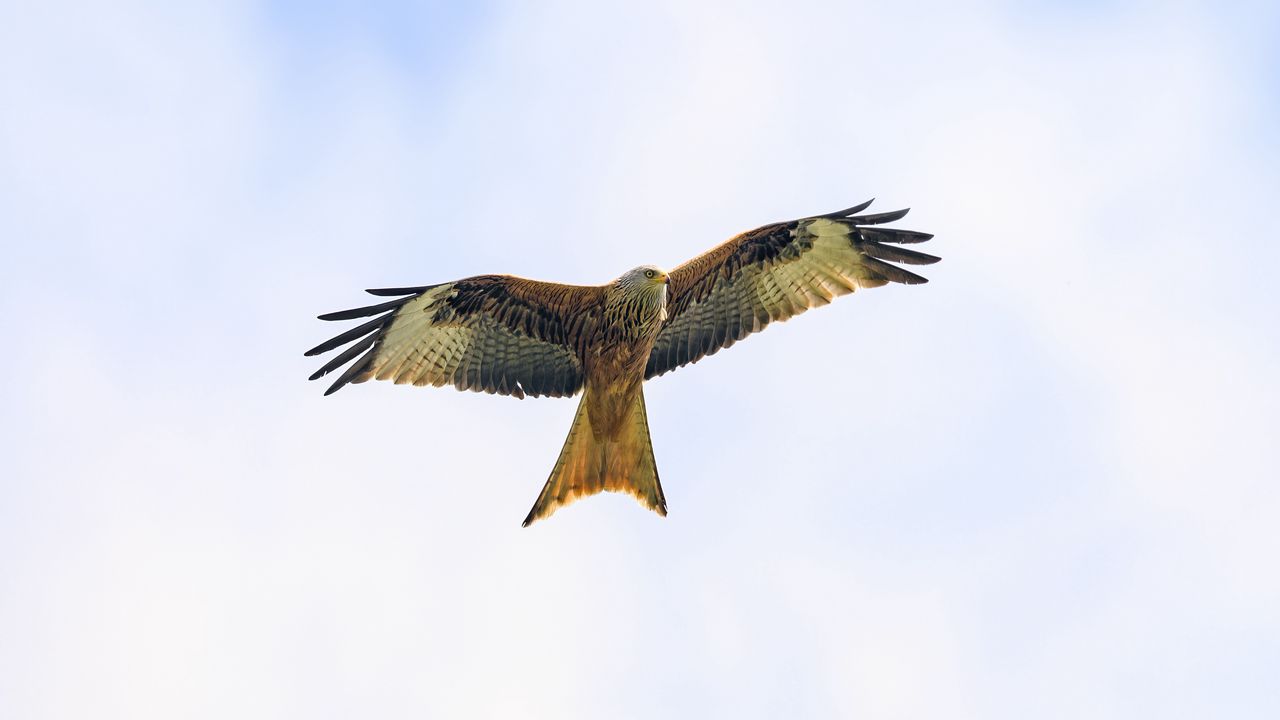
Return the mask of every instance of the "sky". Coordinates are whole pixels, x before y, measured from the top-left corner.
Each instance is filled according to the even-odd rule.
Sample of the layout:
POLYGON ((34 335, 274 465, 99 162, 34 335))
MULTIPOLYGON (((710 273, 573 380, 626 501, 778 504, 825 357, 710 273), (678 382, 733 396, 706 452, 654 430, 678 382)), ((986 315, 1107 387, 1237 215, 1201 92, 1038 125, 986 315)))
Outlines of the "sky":
POLYGON ((0 329, 7 340, 0 364, 0 711, 10 718, 833 717, 862 718, 1273 718, 1280 714, 1280 413, 1276 198, 1280 196, 1280 13, 1274 3, 1119 2, 453 3, 51 2, 0 4, 0 329), (935 233, 928 285, 870 290, 804 315, 646 385, 649 425, 671 515, 661 519, 622 495, 593 496, 526 530, 519 525, 555 461, 577 401, 509 398, 369 382, 324 399, 303 351, 334 333, 314 315, 363 303, 363 287, 421 285, 492 272, 595 285, 645 262, 671 268, 746 228, 848 206, 875 196, 877 209, 913 208, 897 226, 935 233))

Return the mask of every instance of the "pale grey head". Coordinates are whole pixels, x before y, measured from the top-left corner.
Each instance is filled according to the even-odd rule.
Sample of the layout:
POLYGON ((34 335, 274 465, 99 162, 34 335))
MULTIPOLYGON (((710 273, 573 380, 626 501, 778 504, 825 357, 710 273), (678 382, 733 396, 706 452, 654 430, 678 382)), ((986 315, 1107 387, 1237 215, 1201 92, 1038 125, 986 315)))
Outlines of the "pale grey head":
POLYGON ((628 322, 640 326, 649 326, 656 321, 660 323, 666 319, 667 290, 670 278, 667 272, 654 265, 644 265, 626 272, 614 282, 614 286, 619 290, 620 310, 628 322))

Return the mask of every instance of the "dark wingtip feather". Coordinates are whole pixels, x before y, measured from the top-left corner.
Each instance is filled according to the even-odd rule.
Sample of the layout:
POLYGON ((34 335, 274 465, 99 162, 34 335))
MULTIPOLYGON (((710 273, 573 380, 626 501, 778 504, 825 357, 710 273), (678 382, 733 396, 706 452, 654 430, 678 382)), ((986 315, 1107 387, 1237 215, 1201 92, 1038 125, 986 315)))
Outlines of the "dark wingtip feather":
POLYGON ((889 263, 864 255, 861 260, 863 266, 872 270, 878 274, 884 279, 893 282, 911 285, 928 283, 927 279, 921 276, 889 263))
POLYGON ((354 344, 330 360, 307 379, 312 381, 320 378, 356 357, 359 353, 369 348, 378 340, 380 333, 375 333, 354 344))
POLYGON ((430 286, 390 288, 385 288, 365 289, 366 293, 377 296, 392 296, 415 295, 437 286, 432 285, 430 286))
POLYGON ((910 208, 882 213, 859 216, 855 216, 843 218, 848 222, 858 225, 871 225, 882 224, 896 221, 906 216, 909 212, 910 208))
POLYGON ((374 305, 329 313, 317 316, 319 320, 329 321, 346 320, 375 315, 390 310, 392 310, 404 304, 405 300, 402 298, 374 305))
POLYGON ((376 347, 367 352, 346 369, 346 371, 325 391, 324 396, 328 396, 336 392, 351 381, 358 375, 365 371, 372 362, 374 355, 378 352, 378 348, 376 347))
POLYGON ((896 262, 912 265, 928 265, 940 261, 940 257, 907 249, 870 242, 859 246, 865 254, 885 261, 896 262))
POLYGON ((866 209, 874 202, 875 198, 869 200, 857 205, 842 210, 820 215, 814 217, 832 219, 843 218, 847 217, 866 209))
POLYGON ((348 330, 324 342, 305 352, 304 356, 312 356, 326 352, 380 328, 388 321, 391 315, 384 315, 354 328, 348 330))
POLYGON ((866 242, 875 242, 901 244, 915 244, 925 242, 933 238, 932 234, 915 231, 890 228, 859 227, 858 232, 866 242))

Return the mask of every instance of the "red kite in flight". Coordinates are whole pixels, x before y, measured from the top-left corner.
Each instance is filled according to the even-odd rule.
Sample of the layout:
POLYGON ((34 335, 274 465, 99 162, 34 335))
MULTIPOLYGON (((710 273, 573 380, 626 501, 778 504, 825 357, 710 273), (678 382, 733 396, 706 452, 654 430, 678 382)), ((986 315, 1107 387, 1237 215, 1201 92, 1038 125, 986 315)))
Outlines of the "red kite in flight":
POLYGON ((310 376, 313 381, 354 360, 325 393, 372 379, 511 395, 565 397, 583 394, 562 451, 538 499, 524 521, 526 526, 576 499, 603 491, 626 492, 662 516, 667 512, 651 445, 642 388, 644 381, 710 355, 763 328, 854 291, 895 283, 920 284, 927 279, 889 263, 926 265, 940 258, 897 246, 930 240, 930 234, 879 227, 906 216, 907 210, 858 216, 870 202, 843 211, 764 226, 744 233, 669 272, 643 265, 602 286, 572 286, 501 275, 485 275, 429 286, 368 290, 370 294, 396 298, 367 307, 321 315, 323 321, 377 316, 306 352, 309 357, 355 342, 310 376))

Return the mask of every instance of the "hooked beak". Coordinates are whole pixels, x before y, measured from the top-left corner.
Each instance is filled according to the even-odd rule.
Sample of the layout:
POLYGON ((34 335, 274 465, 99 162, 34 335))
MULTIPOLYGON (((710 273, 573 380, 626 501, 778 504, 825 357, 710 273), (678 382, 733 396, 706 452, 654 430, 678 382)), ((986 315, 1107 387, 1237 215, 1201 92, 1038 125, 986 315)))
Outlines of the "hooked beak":
POLYGON ((670 282, 670 278, 669 274, 664 274, 663 277, 663 284, 669 286, 670 282))

